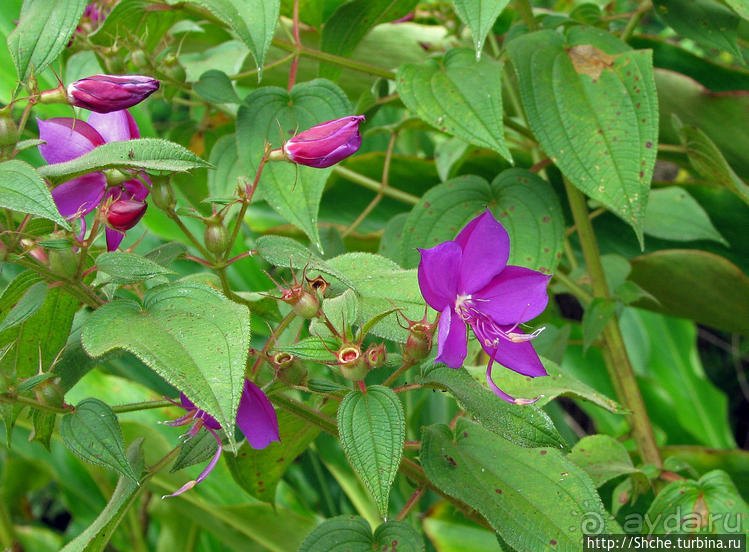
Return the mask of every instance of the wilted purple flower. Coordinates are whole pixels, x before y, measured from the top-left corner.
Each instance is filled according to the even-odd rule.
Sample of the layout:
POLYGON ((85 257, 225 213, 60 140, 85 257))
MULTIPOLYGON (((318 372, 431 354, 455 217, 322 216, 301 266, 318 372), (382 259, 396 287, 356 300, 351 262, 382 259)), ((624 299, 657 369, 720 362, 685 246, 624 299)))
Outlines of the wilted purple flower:
MULTIPOLYGON (((38 147, 43 158, 50 164, 69 161, 82 155, 107 142, 124 141, 140 137, 138 128, 132 116, 125 110, 105 114, 91 113, 87 122, 71 118, 56 118, 45 120, 37 120, 40 138, 46 142, 38 147)), ((95 172, 72 179, 57 186, 51 193, 61 215, 69 220, 85 216, 101 204, 111 208, 121 200, 140 202, 145 212, 145 200, 149 192, 147 187, 138 179, 131 179, 107 189, 107 181, 103 172, 95 172)), ((106 229, 107 250, 115 251, 124 237, 123 225, 116 222, 106 229)), ((85 234, 85 220, 81 219, 83 230, 85 234)), ((120 211, 123 206, 119 205, 114 211, 120 211)), ((140 177, 151 183, 144 174, 140 177)), ((135 225, 136 219, 128 229, 135 225)))
POLYGON ((523 267, 507 265, 510 249, 510 240, 506 231, 488 210, 467 224, 453 241, 447 241, 430 249, 420 250, 421 260, 418 269, 418 280, 423 297, 430 306, 441 312, 438 333, 438 355, 436 360, 456 369, 460 367, 467 354, 466 325, 470 326, 482 347, 490 358, 486 374, 488 384, 497 395, 510 403, 527 404, 537 399, 515 399, 497 387, 491 376, 492 365, 495 361, 516 372, 531 377, 548 375, 530 342, 541 330, 526 335, 516 327, 538 316, 545 308, 548 302, 546 287, 551 276, 523 267))
POLYGON ((135 75, 95 75, 73 82, 67 86, 67 97, 70 104, 79 107, 100 113, 106 113, 126 109, 139 103, 159 88, 159 81, 149 76, 135 75))
POLYGON ((306 130, 289 139, 284 145, 283 152, 291 162, 317 168, 325 168, 333 165, 356 152, 361 145, 362 139, 359 129, 359 124, 365 120, 364 115, 350 116, 321 123, 306 130))
MULTIPOLYGON (((280 441, 278 425, 276 414, 268 398, 260 388, 249 380, 245 380, 242 395, 238 409, 236 422, 252 448, 257 449, 262 449, 266 447, 273 441, 280 441)), ((223 447, 222 440, 217 431, 221 429, 221 425, 210 415, 196 407, 184 394, 180 393, 180 406, 187 410, 186 414, 166 424, 172 426, 180 426, 193 423, 186 435, 192 439, 204 426, 217 441, 217 449, 212 459, 196 479, 188 482, 175 492, 162 498, 178 496, 184 492, 191 489, 206 478, 216 465, 222 453, 223 447)))

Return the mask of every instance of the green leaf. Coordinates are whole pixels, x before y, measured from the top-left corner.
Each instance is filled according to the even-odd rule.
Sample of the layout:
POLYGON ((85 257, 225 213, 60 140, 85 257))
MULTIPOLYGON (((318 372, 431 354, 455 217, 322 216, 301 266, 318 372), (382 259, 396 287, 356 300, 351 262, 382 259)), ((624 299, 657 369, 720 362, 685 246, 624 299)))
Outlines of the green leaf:
POLYGON ((726 3, 738 14, 743 18, 749 20, 749 0, 726 0, 726 3))
POLYGON ((699 481, 687 480, 674 481, 661 490, 653 501, 647 513, 647 519, 653 520, 652 525, 646 528, 649 533, 711 533, 724 534, 731 533, 737 536, 745 533, 749 527, 749 507, 739 494, 729 476, 723 470, 714 470, 701 477, 699 481))
POLYGON ((407 523, 403 521, 389 521, 379 526, 373 535, 369 524, 364 518, 357 516, 338 516, 326 520, 312 531, 305 539, 297 552, 369 552, 373 550, 392 551, 401 550, 411 552, 424 551, 424 544, 420 535, 407 523))
MULTIPOLYGON (((274 148, 280 148, 284 140, 319 123, 349 115, 351 111, 351 105, 344 92, 332 82, 322 79, 317 79, 297 84, 290 92, 278 87, 263 87, 250 94, 240 108, 237 117, 236 143, 240 158, 246 167, 246 174, 255 175, 264 152, 266 141, 274 148)), ((322 252, 322 246, 318 232, 317 221, 320 201, 325 183, 333 168, 320 169, 283 162, 266 163, 261 177, 257 193, 279 214, 306 233, 316 248, 322 252)))
POLYGON ((456 12, 462 22, 468 26, 471 31, 476 52, 476 59, 480 58, 484 40, 492 28, 497 18, 507 5, 510 0, 453 0, 453 4, 456 12))
MULTIPOLYGON (((361 320, 369 320, 394 308, 401 309, 401 313, 412 320, 420 320, 424 314, 425 305, 418 286, 416 270, 404 270, 387 258, 368 253, 348 253, 329 260, 328 265, 346 275, 359 299, 359 316, 361 320)), ((370 329, 371 334, 404 344, 409 333, 399 325, 395 312, 382 319, 370 329)))
POLYGON ((479 526, 474 522, 469 521, 458 511, 448 503, 443 500, 432 505, 425 514, 422 524, 424 532, 438 551, 461 552, 496 552, 503 550, 497 546, 497 538, 494 532, 479 526))
POLYGON ((238 178, 246 176, 246 170, 239 158, 235 134, 230 134, 219 137, 211 150, 209 161, 217 168, 208 172, 207 179, 208 190, 212 197, 234 197, 238 186, 238 178))
POLYGON ((583 335, 583 348, 585 352, 598 337, 610 319, 615 315, 617 306, 616 302, 606 298, 598 297, 593 300, 584 312, 582 323, 583 335))
POLYGON ((624 474, 637 474, 644 479, 647 485, 647 479, 641 471, 635 468, 627 451, 621 443, 609 435, 588 435, 577 442, 567 458, 586 471, 597 487, 601 487, 605 483, 624 474))
POLYGON ((387 517, 390 489, 401 461, 405 438, 405 417, 400 399, 391 389, 378 385, 367 387, 366 392, 355 390, 345 396, 338 409, 337 418, 341 445, 351 466, 363 481, 376 501, 381 516, 387 517))
MULTIPOLYGON (((355 0, 340 6, 326 23, 323 29, 321 41, 321 47, 322 51, 346 57, 353 53, 356 47, 374 26, 401 18, 410 12, 416 5, 418 0, 355 0)), ((320 64, 320 75, 334 80, 341 74, 342 68, 329 64, 320 64)))
POLYGON ((42 179, 33 167, 25 162, 18 160, 11 160, 0 163, 0 207, 6 208, 23 213, 34 214, 52 221, 70 231, 70 224, 61 216, 47 187, 42 179))
POLYGON ((280 0, 187 0, 187 3, 193 4, 208 10, 230 28, 247 46, 254 56, 258 70, 258 82, 262 77, 262 68, 264 60, 272 39, 279 16, 280 6, 280 0))
POLYGON ((201 428, 197 435, 184 441, 180 447, 180 453, 170 469, 170 474, 180 470, 198 463, 206 461, 214 456, 218 445, 217 441, 207 429, 201 428))
MULTIPOLYGON (((118 479, 117 485, 108 503, 91 525, 65 546, 60 552, 103 552, 108 546, 109 541, 122 520, 146 486, 137 484, 137 477, 135 481, 123 476, 118 479)), ((127 456, 128 466, 132 465, 133 472, 139 476, 143 473, 144 465, 143 453, 141 449, 142 439, 138 439, 128 447, 127 456)))
POLYGON ((562 252, 564 232, 564 221, 558 197, 550 185, 538 176, 524 169, 508 169, 499 174, 490 185, 480 177, 468 175, 452 179, 429 190, 409 214, 402 232, 401 251, 404 267, 416 267, 420 259, 417 248, 428 248, 448 240, 452 240, 464 226, 488 207, 509 233, 511 245, 509 264, 518 265, 549 273, 555 270, 562 252))
MULTIPOLYGON (((691 321, 666 317, 660 314, 632 308, 625 308, 620 319, 620 324, 633 368, 640 378, 639 383, 647 405, 655 412, 651 417, 655 424, 670 426, 676 424, 694 442, 717 448, 735 449, 736 445, 728 419, 728 400, 724 393, 712 383, 705 374, 697 349, 697 333, 695 324, 691 321)), ((692 288, 691 292, 695 297, 700 291, 692 288)), ((678 284, 670 279, 671 285, 678 284)))
POLYGON ((143 45, 145 51, 154 51, 157 45, 165 36, 180 15, 178 11, 174 10, 153 9, 153 5, 147 0, 120 0, 115 5, 98 28, 91 34, 86 37, 93 43, 102 46, 114 46, 125 37, 130 41, 135 42, 136 36, 143 45))
POLYGON ((644 298, 635 305, 667 314, 689 319, 727 331, 749 335, 749 278, 735 265, 723 257, 701 250, 663 250, 631 259, 632 269, 630 279, 658 301, 644 298))
MULTIPOLYGON (((350 329, 359 322, 358 298, 353 290, 348 289, 338 296, 325 298, 322 302, 322 310, 334 327, 343 334, 344 332, 353 339, 350 329)), ((319 319, 313 319, 310 323, 310 333, 319 336, 330 336, 331 333, 328 327, 319 319)))
MULTIPOLYGON (((254 497, 265 502, 274 503, 277 485, 288 468, 319 434, 320 430, 299 417, 284 411, 279 411, 277 415, 281 442, 274 442, 262 450, 254 450, 246 440, 240 445, 236 456, 228 455, 225 458, 234 480, 246 491, 254 497)), ((320 410, 327 415, 333 414, 337 407, 337 401, 327 401, 320 410)))
POLYGON ((727 242, 714 227, 708 215, 696 200, 685 190, 676 186, 660 188, 651 192, 644 221, 644 233, 663 239, 677 241, 688 241, 704 239, 717 241, 727 246, 727 242))
POLYGON ((54 183, 59 183, 89 173, 113 168, 130 169, 142 169, 155 174, 162 174, 174 172, 185 172, 191 169, 212 166, 181 145, 166 140, 154 138, 141 138, 133 140, 112 142, 106 143, 81 156, 70 161, 42 166, 38 170, 39 174, 54 183))
POLYGON ((193 86, 193 90, 199 95, 206 100, 213 103, 240 103, 240 100, 235 91, 231 81, 224 72, 217 70, 209 70, 202 74, 199 80, 193 86))
POLYGON ((320 257, 293 239, 281 236, 268 235, 262 236, 256 240, 256 249, 263 258, 271 264, 279 267, 300 270, 307 268, 307 277, 313 277, 318 272, 336 278, 348 286, 353 288, 353 282, 347 278, 345 274, 331 266, 320 257))
POLYGON ((278 350, 289 353, 303 360, 322 361, 335 361, 335 357, 330 351, 335 351, 339 346, 338 342, 332 338, 325 338, 314 336, 303 338, 296 343, 279 346, 278 350))
POLYGON ((717 450, 705 447, 693 446, 667 446, 661 448, 665 463, 676 463, 694 470, 694 476, 702 475, 715 469, 720 469, 728 473, 737 486, 745 500, 749 500, 749 451, 739 449, 727 450, 717 450))
MULTIPOLYGON (((499 368, 496 362, 492 375, 494 382, 504 391, 513 396, 527 397, 529 398, 540 397, 535 406, 541 406, 560 396, 566 396, 581 399, 592 403, 601 408, 613 413, 620 413, 624 412, 619 404, 581 381, 574 376, 564 371, 555 363, 547 359, 542 359, 548 376, 532 378, 519 374, 511 370, 499 368)), ((486 366, 466 366, 467 370, 476 378, 483 382, 486 366)))
POLYGON ((44 305, 48 290, 48 286, 46 282, 40 281, 29 287, 15 305, 0 323, 0 332, 18 325, 25 321, 35 314, 44 305))
POLYGON ((739 61, 743 61, 741 51, 737 44, 737 29, 741 19, 725 6, 714 0, 692 0, 687 2, 679 0, 654 0, 655 13, 669 26, 684 37, 693 39, 704 46, 727 51, 737 57, 739 61))
POLYGON ((456 48, 448 51, 442 60, 431 59, 420 65, 405 64, 399 68, 397 75, 397 86, 401 98, 408 108, 422 119, 440 130, 458 137, 470 143, 496 151, 506 159, 512 162, 512 157, 504 141, 504 129, 502 117, 501 64, 486 56, 478 62, 470 50, 456 48))
POLYGON ((642 226, 658 145, 658 107, 650 51, 634 51, 608 33, 577 25, 569 30, 566 39, 555 31, 545 30, 521 36, 509 42, 507 48, 518 76, 521 99, 531 128, 546 154, 554 161, 571 183, 590 197, 599 201, 631 225, 642 244, 642 226))
MULTIPOLYGON (((82 337, 83 346, 91 356, 98 356, 115 349, 124 349, 134 354, 175 387, 181 391, 200 409, 214 417, 223 428, 233 428, 243 387, 245 362, 248 354, 250 333, 248 309, 227 299, 217 291, 202 284, 178 282, 149 289, 143 299, 143 305, 127 300, 117 300, 103 306, 93 313, 84 326, 82 337)), ((230 443, 234 448, 233 431, 227 430, 230 443)))
POLYGON ((96 265, 99 271, 103 272, 113 277, 113 280, 119 283, 130 283, 144 281, 155 277, 174 273, 174 272, 147 258, 133 253, 119 252, 107 252, 98 256, 96 260, 96 265))
POLYGON ((23 3, 17 27, 7 36, 7 42, 19 79, 24 82, 32 73, 39 74, 60 55, 67 46, 86 6, 86 0, 73 0, 62 2, 55 0, 27 0, 23 3))
POLYGON ((555 427, 551 420, 545 412, 531 405, 524 406, 511 404, 501 399, 488 389, 483 387, 464 370, 455 370, 439 365, 422 377, 422 383, 428 386, 435 384, 441 388, 446 388, 456 399, 468 413, 486 428, 517 445, 525 447, 549 447, 567 449, 566 443, 555 427))
POLYGON ((125 455, 123 436, 116 415, 106 403, 94 398, 88 398, 77 404, 74 412, 63 416, 60 426, 60 434, 66 448, 82 460, 114 470, 131 479, 134 483, 138 484, 138 477, 125 455))
POLYGON ((455 437, 446 425, 434 425, 424 428, 422 435, 422 464, 429 479, 448 494, 465 502, 484 516, 492 527, 511 547, 524 551, 579 550, 586 519, 594 518, 599 524, 596 532, 615 533, 616 524, 605 510, 593 484, 585 472, 567 459, 556 449, 529 449, 516 446, 476 424, 461 418, 456 422, 455 437))
POLYGON ((742 179, 738 177, 714 142, 699 128, 689 125, 683 125, 677 115, 672 115, 673 125, 682 143, 687 149, 687 154, 692 167, 704 178, 710 183, 727 188, 749 205, 749 187, 742 179))

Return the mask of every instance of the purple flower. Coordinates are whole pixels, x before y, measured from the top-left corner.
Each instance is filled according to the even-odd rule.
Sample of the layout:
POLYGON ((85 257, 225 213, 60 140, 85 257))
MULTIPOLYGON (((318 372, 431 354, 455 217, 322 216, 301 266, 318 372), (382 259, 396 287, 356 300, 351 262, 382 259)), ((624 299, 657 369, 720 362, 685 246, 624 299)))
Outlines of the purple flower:
MULTIPOLYGON (((71 118, 56 118, 45 120, 37 120, 40 136, 45 143, 38 147, 43 158, 50 164, 69 161, 82 155, 107 142, 122 141, 139 138, 139 130, 133 118, 128 111, 122 110, 106 114, 92 113, 87 122, 71 118)), ((138 179, 131 179, 108 188, 107 179, 101 171, 78 177, 63 183, 52 190, 52 196, 61 215, 69 220, 82 217, 94 210, 101 205, 111 214, 112 208, 117 212, 122 212, 122 204, 118 205, 118 201, 131 201, 140 203, 141 217, 146 208, 145 200, 149 192, 148 188, 138 179)), ((131 228, 137 223, 140 217, 134 218, 131 214, 129 227, 116 221, 106 228, 107 250, 115 251, 124 237, 124 230, 131 228)), ((85 233, 85 220, 82 219, 82 235, 85 233)), ((150 184, 148 178, 144 174, 140 176, 150 184)))
POLYGON ((418 269, 418 279, 422 294, 428 304, 441 313, 438 332, 438 355, 436 360, 456 369, 462 365, 467 353, 466 326, 470 326, 489 359, 486 375, 488 384, 497 395, 509 402, 525 405, 538 399, 516 399, 499 389, 491 378, 492 365, 495 361, 516 372, 531 377, 548 375, 530 342, 543 328, 530 334, 523 333, 517 326, 538 316, 545 308, 548 302, 546 287, 551 276, 523 267, 507 265, 511 243, 507 232, 488 210, 474 219, 463 228, 454 241, 447 241, 430 249, 420 250, 421 260, 418 269))
POLYGON ((309 129, 294 136, 285 143, 283 149, 285 155, 291 162, 317 168, 325 168, 333 165, 356 152, 360 147, 362 139, 359 129, 359 124, 365 120, 364 115, 341 118, 318 124, 309 129))
MULTIPOLYGON (((252 448, 257 449, 262 449, 266 447, 273 441, 280 441, 278 425, 276 414, 268 398, 260 388, 249 380, 245 380, 243 392, 238 409, 236 422, 252 448)), ((166 424, 172 426, 180 426, 193 423, 186 435, 192 439, 204 426, 217 441, 217 449, 212 459, 196 479, 188 482, 175 492, 162 498, 178 496, 184 492, 191 489, 206 478, 215 467, 222 453, 223 447, 221 436, 216 432, 222 429, 220 424, 210 415, 196 407, 184 394, 180 393, 180 401, 179 406, 187 410, 186 414, 166 424)))
POLYGON ((135 75, 95 75, 71 83, 67 88, 67 94, 68 102, 72 105, 100 113, 106 113, 126 109, 140 103, 159 88, 159 81, 149 76, 135 75))

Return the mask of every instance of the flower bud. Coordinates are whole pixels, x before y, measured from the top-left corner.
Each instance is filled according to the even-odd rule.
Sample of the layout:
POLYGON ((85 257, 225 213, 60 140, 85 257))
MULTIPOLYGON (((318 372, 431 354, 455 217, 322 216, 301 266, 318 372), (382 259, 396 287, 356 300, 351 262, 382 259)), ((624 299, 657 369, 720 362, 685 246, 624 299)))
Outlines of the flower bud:
POLYGON ((287 159, 295 163, 316 168, 325 168, 331 166, 358 151, 362 140, 358 125, 366 118, 362 116, 350 116, 321 123, 291 138, 284 144, 283 151, 287 159))
POLYGON ((9 111, 2 110, 4 111, 0 111, 0 160, 6 159, 10 158, 15 148, 17 141, 17 127, 9 111))
POLYGON ((414 363, 423 359, 429 354, 432 346, 432 341, 433 325, 420 320, 420 322, 414 322, 409 325, 409 336, 403 349, 403 353, 406 360, 414 363))
POLYGON ((176 202, 172 188, 168 178, 158 178, 154 180, 151 191, 151 198, 154 204, 160 209, 167 211, 173 210, 176 205, 176 202))
POLYGON ((68 277, 72 276, 77 272, 79 259, 71 249, 50 249, 48 252, 49 265, 52 272, 57 275, 68 277))
POLYGON ((316 317, 319 311, 320 303, 319 299, 314 295, 307 291, 300 288, 286 290, 293 293, 293 297, 287 299, 284 297, 288 294, 284 292, 283 300, 292 305, 292 308, 296 315, 306 319, 310 319, 316 317))
POLYGON ((216 223, 210 223, 206 226, 204 234, 204 242, 206 247, 211 253, 220 254, 226 250, 229 244, 229 233, 225 226, 219 221, 216 223))
POLYGON ((369 369, 359 346, 355 344, 345 344, 336 352, 336 356, 341 375, 345 378, 354 381, 360 381, 364 379, 369 369))
POLYGON ((118 199, 109 206, 106 212, 106 218, 107 224, 112 228, 124 232, 134 227, 144 215, 148 204, 144 201, 138 201, 130 199, 118 199))
POLYGON ((321 275, 319 275, 313 279, 305 278, 309 286, 315 293, 319 298, 323 298, 326 292, 330 285, 321 275))
POLYGON ((292 386, 298 385, 304 381, 307 376, 307 370, 305 366, 301 364, 295 356, 285 352, 280 352, 275 354, 271 357, 271 361, 275 369, 276 377, 281 381, 287 385, 292 386))
POLYGON ((95 75, 77 81, 70 84, 67 89, 68 102, 72 105, 101 113, 106 113, 126 109, 139 103, 159 88, 159 81, 151 77, 138 75, 95 75))
POLYGON ((53 378, 55 379, 45 381, 38 385, 34 390, 38 401, 42 404, 59 408, 63 406, 64 402, 64 394, 59 384, 60 378, 53 378))
POLYGON ((384 343, 374 344, 369 346, 365 352, 365 359, 367 364, 370 369, 374 369, 382 367, 385 363, 387 359, 387 352, 384 343))

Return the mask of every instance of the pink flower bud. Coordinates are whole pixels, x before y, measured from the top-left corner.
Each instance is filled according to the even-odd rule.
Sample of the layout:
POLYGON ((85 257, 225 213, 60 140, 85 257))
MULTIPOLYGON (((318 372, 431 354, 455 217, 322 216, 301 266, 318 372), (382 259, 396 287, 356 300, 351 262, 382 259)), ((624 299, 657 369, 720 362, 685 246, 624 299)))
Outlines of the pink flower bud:
POLYGON ((70 84, 67 89, 67 96, 70 104, 100 113, 106 113, 126 109, 139 103, 159 88, 159 81, 151 77, 138 75, 95 75, 77 81, 70 84))
POLYGON ((358 125, 366 118, 360 115, 346 117, 325 122, 317 125, 289 139, 284 146, 283 150, 286 157, 294 163, 317 168, 325 168, 335 164, 359 150, 362 140, 358 125))
POLYGON ((147 207, 147 203, 143 201, 138 201, 130 199, 118 199, 111 204, 107 211, 107 224, 114 229, 124 232, 134 227, 144 215, 147 207))

